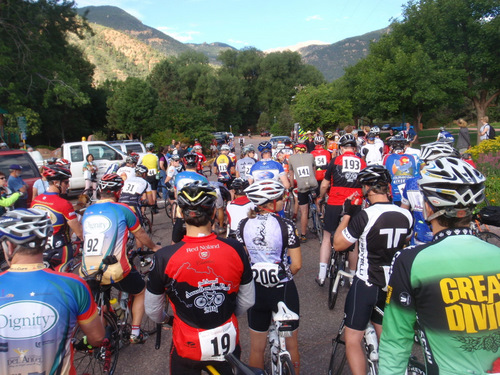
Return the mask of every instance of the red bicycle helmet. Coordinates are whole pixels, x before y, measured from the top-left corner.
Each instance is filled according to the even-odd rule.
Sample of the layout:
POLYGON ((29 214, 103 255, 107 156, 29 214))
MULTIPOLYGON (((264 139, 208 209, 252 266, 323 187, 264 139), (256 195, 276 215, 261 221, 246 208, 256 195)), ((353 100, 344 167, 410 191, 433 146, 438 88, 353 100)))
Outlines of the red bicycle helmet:
POLYGON ((72 174, 70 170, 64 167, 57 164, 52 164, 48 166, 43 166, 43 170, 42 175, 49 181, 59 181, 66 180, 72 177, 72 174))

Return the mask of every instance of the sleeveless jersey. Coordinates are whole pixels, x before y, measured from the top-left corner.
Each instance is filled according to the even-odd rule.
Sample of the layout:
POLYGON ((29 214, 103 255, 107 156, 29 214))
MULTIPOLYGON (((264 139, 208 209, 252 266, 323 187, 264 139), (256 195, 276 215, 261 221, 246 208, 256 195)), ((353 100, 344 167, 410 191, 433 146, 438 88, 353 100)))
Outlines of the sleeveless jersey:
POLYGON ((177 174, 174 181, 175 189, 179 192, 186 184, 191 183, 195 181, 200 181, 208 184, 208 179, 204 176, 197 173, 193 171, 184 171, 177 174))
POLYGON ((353 244, 359 240, 359 253, 356 274, 356 276, 367 283, 373 284, 382 288, 386 286, 388 270, 392 259, 397 250, 402 249, 405 243, 406 239, 411 233, 412 222, 412 217, 409 211, 390 203, 376 203, 361 211, 351 219, 347 227, 342 231, 343 237, 353 244))
POLYGON ((145 180, 143 178, 134 176, 127 179, 124 184, 120 194, 119 202, 135 208, 139 208, 141 199, 144 193, 151 192, 151 185, 145 180))
POLYGON ((325 174, 325 179, 330 180, 330 192, 329 192, 327 204, 332 205, 342 205, 347 198, 356 192, 360 195, 362 195, 361 187, 357 181, 357 176, 360 171, 366 167, 366 162, 352 152, 348 151, 343 154, 332 159, 325 174))
POLYGON ((215 160, 213 166, 217 167, 218 173, 218 178, 223 179, 230 179, 231 177, 230 171, 234 164, 231 158, 227 155, 221 154, 215 160))
POLYGON ((155 261, 149 276, 148 291, 157 295, 166 293, 170 301, 175 316, 172 335, 175 348, 180 356, 194 360, 224 360, 223 354, 232 352, 239 340, 238 322, 234 313, 236 306, 237 293, 241 284, 249 284, 252 280, 252 273, 244 247, 234 240, 218 238, 213 233, 203 237, 185 237, 177 244, 163 248, 155 254, 155 261))
MULTIPOLYGON (((250 261, 253 267, 257 264, 273 264, 277 266, 277 274, 279 282, 291 281, 293 277, 290 270, 287 258, 287 249, 300 247, 300 242, 297 231, 291 220, 270 213, 268 214, 258 214, 256 218, 251 219, 247 218, 241 221, 237 233, 237 240, 246 246, 250 257, 250 261)), ((268 286, 266 281, 270 281, 271 277, 262 278, 262 272, 254 273, 256 281, 263 285, 268 286)))
POLYGON ((318 184, 314 171, 314 157, 312 154, 304 153, 298 153, 290 156, 288 160, 288 165, 289 171, 293 172, 295 179, 297 183, 297 188, 299 192, 304 193, 317 188, 318 184))
POLYGON ((381 148, 379 144, 372 143, 368 143, 362 147, 361 150, 361 154, 365 159, 367 165, 382 165, 383 152, 383 148, 382 146, 381 148))
POLYGON ((276 181, 280 181, 280 176, 285 174, 283 167, 280 163, 270 159, 266 159, 257 162, 253 165, 250 171, 250 174, 254 181, 260 181, 266 179, 272 179, 276 181))
POLYGON ((77 218, 76 214, 73 207, 70 202, 60 197, 58 193, 50 193, 48 192, 38 196, 32 201, 31 207, 43 210, 47 213, 51 220, 54 230, 52 237, 48 242, 54 249, 70 244, 71 242, 69 225, 66 223, 69 221, 77 218))
POLYGON ((96 304, 86 282, 72 274, 55 272, 45 268, 44 264, 17 264, 0 275, 1 294, 0 299, 0 373, 4 375, 31 374, 76 374, 73 364, 71 340, 78 322, 89 322, 98 317, 96 304))
POLYGON ((102 265, 102 259, 109 255, 115 255, 119 262, 108 266, 102 280, 101 284, 111 284, 120 281, 130 273, 131 267, 126 254, 126 248, 129 232, 135 232, 141 228, 137 217, 128 205, 107 201, 95 203, 87 208, 82 219, 82 223, 84 234, 84 244, 82 252, 82 265, 80 271, 81 275, 91 274, 97 271, 102 265))
POLYGON ((142 159, 142 160, 141 164, 148 168, 148 176, 154 176, 157 174, 158 170, 158 156, 152 153, 147 153, 142 159))
POLYGON ((385 156, 383 164, 389 172, 392 178, 391 186, 393 201, 397 202, 401 201, 401 193, 403 190, 405 183, 412 177, 418 176, 419 172, 417 165, 417 162, 414 156, 407 154, 390 154, 385 156))
POLYGON ((401 203, 409 206, 414 219, 414 226, 411 241, 412 246, 413 245, 431 242, 433 237, 432 230, 426 222, 423 214, 424 202, 423 196, 420 191, 418 184, 419 177, 413 177, 406 182, 401 199, 401 203))
POLYGON ((436 234, 432 243, 404 249, 395 256, 392 267, 392 271, 385 310, 380 348, 380 375, 404 373, 413 342, 413 328, 416 321, 423 332, 420 336, 426 344, 424 350, 427 369, 427 374, 475 374, 498 373, 498 367, 493 371, 494 363, 498 366, 500 321, 500 254, 497 246, 485 242, 474 236, 468 228, 446 229, 436 234))
POLYGON ((256 162, 252 157, 246 156, 236 162, 236 169, 238 172, 240 176, 240 178, 247 180, 250 173, 250 171, 252 167, 256 162))
POLYGON ((323 148, 318 146, 310 153, 314 156, 314 160, 316 167, 316 173, 315 177, 318 182, 323 180, 329 163, 331 159, 331 153, 323 148))
POLYGON ((241 196, 228 203, 226 207, 226 211, 231 230, 236 231, 240 222, 247 217, 248 211, 256 206, 245 196, 241 196))

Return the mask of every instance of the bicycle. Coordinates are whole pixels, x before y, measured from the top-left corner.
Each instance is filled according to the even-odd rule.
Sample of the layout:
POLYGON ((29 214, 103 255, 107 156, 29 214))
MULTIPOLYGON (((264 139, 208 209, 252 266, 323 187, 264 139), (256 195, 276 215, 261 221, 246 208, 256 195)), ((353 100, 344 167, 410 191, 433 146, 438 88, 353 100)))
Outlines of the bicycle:
POLYGON ((285 217, 292 220, 294 215, 294 199, 295 199, 293 191, 286 191, 285 193, 284 206, 283 210, 284 208, 285 217))
MULTIPOLYGON (((239 360, 233 353, 228 353, 230 354, 225 355, 225 361, 231 365, 233 374, 236 375, 267 375, 267 372, 261 369, 255 368, 247 365, 239 360)), ((207 371, 212 375, 221 375, 213 366, 209 365, 208 364, 207 371)))
POLYGON ((271 357, 271 375, 295 375, 295 371, 292 363, 290 354, 286 349, 286 337, 291 337, 293 332, 291 323, 294 321, 299 320, 299 316, 295 313, 287 308, 284 302, 279 302, 277 307, 278 309, 278 313, 273 311, 271 324, 269 329, 268 340, 270 345, 271 357))
POLYGON ((344 286, 346 281, 346 277, 352 279, 353 275, 345 271, 349 267, 347 266, 348 260, 348 256, 347 251, 338 252, 333 249, 332 250, 327 270, 327 278, 329 279, 328 300, 328 309, 333 310, 336 304, 339 288, 339 287, 344 286))
MULTIPOLYGON (((473 215, 473 218, 471 222, 471 228, 476 236, 481 239, 487 242, 495 245, 500 247, 500 236, 496 235, 495 233, 491 232, 487 222, 484 222, 487 220, 483 220, 483 216, 482 214, 486 208, 482 208, 484 209, 473 215)), ((494 224, 499 225, 495 222, 494 224)))
POLYGON ((309 195, 309 215, 312 220, 312 228, 310 228, 310 231, 316 234, 318 238, 321 246, 323 235, 323 229, 321 217, 321 213, 316 204, 316 195, 315 191, 310 191, 308 197, 309 195))

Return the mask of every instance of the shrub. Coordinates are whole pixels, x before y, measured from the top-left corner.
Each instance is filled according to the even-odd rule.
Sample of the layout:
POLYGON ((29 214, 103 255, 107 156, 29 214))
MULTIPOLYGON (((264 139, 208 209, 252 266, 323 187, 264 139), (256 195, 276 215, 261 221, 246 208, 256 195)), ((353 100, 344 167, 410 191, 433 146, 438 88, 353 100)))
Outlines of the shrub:
MULTIPOLYGON (((478 156, 477 163, 477 169, 481 171, 486 177, 485 188, 485 192, 487 201, 492 205, 498 205, 500 202, 500 151, 497 151, 486 154, 482 154, 478 156)), ((480 207, 485 205, 488 203, 486 202, 482 204, 481 203, 480 207)), ((482 144, 490 141, 485 141, 480 144, 482 144)), ((492 142, 496 140, 492 140, 492 142)))
POLYGON ((497 136, 495 139, 482 141, 480 144, 469 149, 467 152, 470 153, 475 161, 479 162, 479 158, 481 155, 494 154, 500 151, 500 136, 497 136))

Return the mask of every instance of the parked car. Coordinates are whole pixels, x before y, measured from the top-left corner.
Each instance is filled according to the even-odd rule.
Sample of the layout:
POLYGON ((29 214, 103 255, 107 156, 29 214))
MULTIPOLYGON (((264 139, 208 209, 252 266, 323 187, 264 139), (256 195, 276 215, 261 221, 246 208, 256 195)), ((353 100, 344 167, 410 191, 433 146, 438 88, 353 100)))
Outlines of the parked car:
POLYGON ((264 131, 261 131, 260 135, 262 136, 260 137, 265 137, 270 136, 270 132, 266 130, 262 130, 264 131))
POLYGON ((32 195, 32 188, 35 181, 41 177, 39 169, 33 159, 28 152, 21 150, 0 150, 0 169, 8 178, 9 174, 9 169, 10 165, 14 164, 18 164, 22 167, 21 176, 26 183, 28 187, 28 205, 32 204, 31 203, 32 195))
POLYGON ((391 125, 389 124, 384 124, 381 128, 381 130, 389 130, 391 127, 391 125))
POLYGON ((273 136, 272 138, 271 136, 270 142, 272 145, 279 149, 284 147, 285 146, 285 142, 287 141, 291 142, 291 138, 287 136, 273 136))
POLYGON ((107 143, 113 147, 114 148, 123 153, 128 155, 132 152, 134 152, 140 155, 142 154, 146 154, 147 152, 143 143, 137 140, 123 140, 121 141, 108 141, 107 143))

